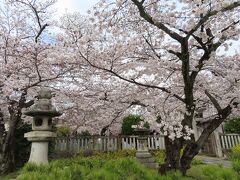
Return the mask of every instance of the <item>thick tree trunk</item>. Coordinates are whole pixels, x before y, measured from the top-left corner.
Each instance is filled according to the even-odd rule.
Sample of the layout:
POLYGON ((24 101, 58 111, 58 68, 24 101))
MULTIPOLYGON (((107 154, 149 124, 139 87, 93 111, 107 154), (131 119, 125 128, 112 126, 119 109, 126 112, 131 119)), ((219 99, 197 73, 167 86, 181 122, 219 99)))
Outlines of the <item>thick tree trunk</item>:
POLYGON ((161 174, 165 174, 167 171, 174 170, 179 170, 180 168, 180 155, 182 147, 182 144, 180 139, 173 141, 172 141, 167 137, 165 135, 165 143, 166 155, 164 164, 161 165, 159 170, 161 174))
POLYGON ((195 143, 190 143, 192 144, 188 144, 185 148, 181 157, 180 162, 180 170, 185 177, 187 171, 190 167, 192 161, 195 156, 199 153, 200 147, 195 143))
POLYGON ((16 116, 12 116, 10 119, 9 126, 9 130, 8 130, 5 138, 4 141, 2 148, 2 153, 0 161, 0 172, 1 174, 5 174, 9 172, 11 172, 15 170, 15 133, 17 126, 19 120, 18 120, 16 116))
POLYGON ((24 91, 21 96, 20 100, 18 101, 11 100, 8 109, 10 116, 9 124, 9 128, 5 137, 3 141, 2 149, 2 153, 0 156, 0 174, 3 174, 14 171, 15 169, 16 164, 15 153, 15 144, 16 146, 15 137, 15 132, 17 128, 17 126, 21 123, 22 119, 21 118, 22 112, 22 108, 27 108, 31 106, 34 102, 35 101, 30 101, 26 103, 26 91, 24 91))

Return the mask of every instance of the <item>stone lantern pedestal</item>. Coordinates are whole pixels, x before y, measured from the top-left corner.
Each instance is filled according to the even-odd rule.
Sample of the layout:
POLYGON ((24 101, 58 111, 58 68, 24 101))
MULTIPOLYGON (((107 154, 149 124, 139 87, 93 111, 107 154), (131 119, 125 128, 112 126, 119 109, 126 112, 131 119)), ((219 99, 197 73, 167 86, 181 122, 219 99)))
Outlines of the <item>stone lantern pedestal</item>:
POLYGON ((28 141, 32 141, 31 150, 29 161, 38 164, 47 164, 48 162, 48 148, 49 140, 50 142, 53 137, 56 137, 56 133, 52 132, 51 133, 52 127, 52 118, 61 115, 52 105, 51 100, 52 96, 50 90, 46 90, 42 89, 44 90, 39 91, 38 96, 39 100, 27 111, 23 114, 34 117, 33 118, 32 129, 33 131, 24 134, 24 137, 28 139, 28 141))
POLYGON ((149 168, 156 169, 160 168, 159 167, 159 164, 155 162, 154 158, 152 156, 149 152, 148 147, 148 140, 149 130, 145 128, 136 128, 134 131, 139 135, 138 138, 138 145, 136 155, 137 160, 142 164, 149 168))

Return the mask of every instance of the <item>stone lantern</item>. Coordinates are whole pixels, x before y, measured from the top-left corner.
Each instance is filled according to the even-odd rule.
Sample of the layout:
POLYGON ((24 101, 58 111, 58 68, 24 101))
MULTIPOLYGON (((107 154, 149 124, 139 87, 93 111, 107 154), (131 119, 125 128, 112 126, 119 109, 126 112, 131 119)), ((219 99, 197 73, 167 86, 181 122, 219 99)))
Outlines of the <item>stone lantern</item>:
POLYGON ((150 130, 144 127, 137 127, 134 130, 138 136, 138 145, 136 155, 136 159, 137 157, 138 161, 144 165, 149 168, 158 169, 159 165, 155 161, 151 154, 149 153, 148 146, 148 137, 150 133, 150 130))
POLYGON ((32 131, 24 134, 24 137, 28 139, 27 140, 32 142, 30 155, 29 162, 32 162, 38 164, 47 164, 48 162, 48 145, 50 140, 54 137, 56 137, 56 133, 52 132, 52 118, 61 115, 61 113, 56 110, 57 109, 53 107, 51 100, 52 96, 51 91, 46 89, 43 89, 38 92, 38 101, 36 101, 34 105, 27 110, 24 114, 33 117, 32 127, 32 131))

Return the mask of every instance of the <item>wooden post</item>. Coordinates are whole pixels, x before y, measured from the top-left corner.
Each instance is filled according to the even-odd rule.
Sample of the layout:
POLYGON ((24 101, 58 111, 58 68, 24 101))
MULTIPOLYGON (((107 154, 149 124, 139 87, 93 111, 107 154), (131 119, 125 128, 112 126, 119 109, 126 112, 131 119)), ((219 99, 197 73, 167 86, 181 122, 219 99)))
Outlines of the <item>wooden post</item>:
POLYGON ((219 132, 218 131, 214 131, 214 136, 216 148, 215 150, 217 158, 218 157, 223 157, 223 155, 220 139, 219 132))
POLYGON ((122 142, 122 137, 121 136, 117 136, 117 150, 121 150, 122 148, 121 144, 122 142))

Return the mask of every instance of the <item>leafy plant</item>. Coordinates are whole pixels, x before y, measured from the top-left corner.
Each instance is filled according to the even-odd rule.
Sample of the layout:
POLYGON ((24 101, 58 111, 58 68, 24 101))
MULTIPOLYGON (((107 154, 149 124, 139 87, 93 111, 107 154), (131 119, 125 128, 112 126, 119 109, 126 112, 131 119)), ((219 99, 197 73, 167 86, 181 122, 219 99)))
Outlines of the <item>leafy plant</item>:
POLYGON ((238 145, 237 145, 231 148, 231 159, 240 159, 240 144, 238 145))
POLYGON ((83 131, 80 133, 76 135, 78 136, 91 136, 90 132, 87 130, 83 131))
POLYGON ((70 135, 71 131, 71 129, 67 126, 60 126, 59 128, 58 126, 56 132, 58 137, 66 137, 70 135))
POLYGON ((31 146, 31 142, 30 142, 25 138, 24 137, 24 133, 30 132, 32 129, 32 128, 31 124, 23 123, 16 129, 15 135, 16 139, 15 155, 16 161, 16 166, 18 167, 22 167, 28 160, 30 153, 31 146))
POLYGON ((195 165, 197 166, 193 166, 188 172, 187 175, 194 178, 194 179, 203 180, 237 180, 238 178, 237 174, 231 169, 229 168, 225 168, 215 165, 195 165))
MULTIPOLYGON (((129 115, 123 118, 123 120, 121 132, 122 135, 133 135, 137 134, 135 133, 133 127, 132 129, 132 125, 139 125, 141 121, 143 121, 142 117, 138 115, 130 114, 132 115, 129 115)), ((143 126, 148 129, 150 129, 150 126, 148 122, 146 122, 143 126)))
POLYGON ((236 118, 234 118, 229 120, 224 124, 224 128, 227 133, 235 133, 240 134, 240 117, 236 118))

